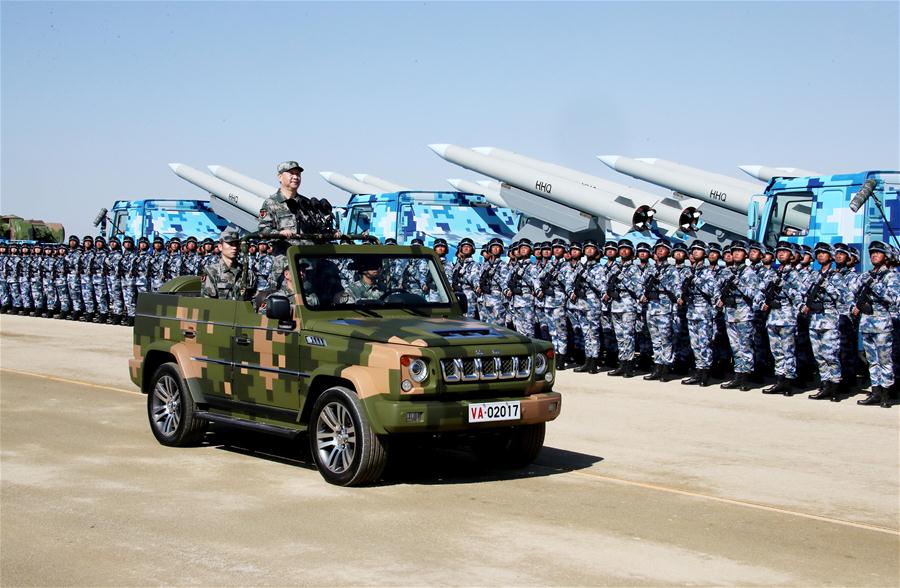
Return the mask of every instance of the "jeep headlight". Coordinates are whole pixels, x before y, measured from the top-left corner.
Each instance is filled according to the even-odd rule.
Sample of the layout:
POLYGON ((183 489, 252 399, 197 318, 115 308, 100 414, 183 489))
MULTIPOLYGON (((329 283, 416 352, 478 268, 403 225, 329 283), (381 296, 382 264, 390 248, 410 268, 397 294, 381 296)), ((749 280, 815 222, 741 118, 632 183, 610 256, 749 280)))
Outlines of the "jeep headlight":
POLYGON ((428 377, 428 366, 424 359, 407 356, 403 356, 401 359, 401 363, 407 367, 410 379, 417 383, 423 383, 428 377))
POLYGON ((537 353, 535 356, 535 373, 539 376, 543 375, 546 371, 548 366, 548 362, 546 356, 542 353, 537 353))

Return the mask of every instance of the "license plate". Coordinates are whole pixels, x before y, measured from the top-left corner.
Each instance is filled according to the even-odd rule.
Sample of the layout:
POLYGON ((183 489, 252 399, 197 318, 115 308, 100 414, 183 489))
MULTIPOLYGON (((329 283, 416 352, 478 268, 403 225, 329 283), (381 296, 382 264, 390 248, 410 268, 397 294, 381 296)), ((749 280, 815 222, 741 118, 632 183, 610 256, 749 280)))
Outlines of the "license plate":
POLYGON ((520 419, 521 415, 520 410, 520 401, 505 401, 503 402, 475 403, 468 405, 468 422, 472 423, 481 422, 516 420, 520 419))

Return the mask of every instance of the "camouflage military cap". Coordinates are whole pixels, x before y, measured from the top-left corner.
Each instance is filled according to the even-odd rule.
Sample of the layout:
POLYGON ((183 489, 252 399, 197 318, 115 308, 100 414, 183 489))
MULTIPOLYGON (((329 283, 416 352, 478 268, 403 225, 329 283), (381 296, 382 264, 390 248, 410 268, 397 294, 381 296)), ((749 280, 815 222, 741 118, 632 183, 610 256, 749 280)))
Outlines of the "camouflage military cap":
POLYGON ((534 246, 531 240, 526 238, 524 238, 519 241, 519 247, 523 246, 527 246, 533 248, 534 248, 534 246))
POLYGON ((820 253, 826 253, 832 256, 833 252, 831 245, 824 242, 820 242, 816 244, 814 251, 817 256, 820 253))
POLYGON ((487 243, 488 247, 491 247, 495 245, 498 245, 502 247, 504 246, 503 240, 498 237, 494 237, 487 243))
POLYGON ((605 242, 604 246, 604 250, 607 250, 612 249, 617 250, 618 246, 617 242, 612 240, 609 240, 605 242))
POLYGON ((104 243, 105 245, 106 241, 105 238, 101 235, 99 235, 93 240, 95 244, 96 243, 104 243))
POLYGON ((138 243, 145 243, 149 244, 149 239, 145 236, 143 236, 139 238, 138 243))
POLYGON ((776 248, 776 252, 784 250, 786 251, 793 252, 792 243, 783 240, 778 242, 776 248))
POLYGON ((551 245, 553 247, 563 247, 563 248, 567 247, 567 243, 564 239, 560 238, 556 238, 552 240, 551 245))
POLYGON ((435 248, 441 246, 448 248, 448 244, 445 238, 436 238, 433 244, 433 248, 435 248))
POLYGON ((80 239, 75 235, 70 235, 68 239, 68 243, 69 242, 75 241, 76 243, 80 242, 80 239))
POLYGON ((707 245, 701 240, 695 240, 691 243, 690 248, 692 250, 701 250, 705 252, 707 251, 707 245))
POLYGON ((125 236, 122 240, 123 243, 129 242, 133 244, 134 244, 134 240, 133 237, 129 236, 125 236))
POLYGON ((632 249, 630 250, 634 251, 634 246, 631 240, 627 239, 619 239, 617 247, 618 249, 625 248, 632 249))
MULTIPOLYGON (((731 251, 740 250, 744 251, 745 253, 749 250, 746 242, 742 240, 736 240, 731 242, 728 249, 731 251)), ((758 242, 756 247, 750 247, 755 248, 761 251, 758 242)))
POLYGON ((598 244, 595 239, 586 239, 583 244, 584 249, 587 249, 588 247, 592 247, 596 249, 599 249, 598 244))
POLYGON ((397 245, 397 241, 394 237, 389 237, 384 240, 383 244, 386 245, 397 245))
POLYGON ((179 237, 175 236, 174 236, 170 238, 168 242, 170 244, 174 243, 179 244, 181 244, 181 241, 179 237))
POLYGON ((672 246, 672 251, 673 253, 679 251, 686 253, 688 252, 688 248, 686 244, 683 242, 679 241, 672 246))
POLYGON ((755 249, 761 252, 762 254, 765 250, 765 247, 760 243, 757 241, 751 241, 749 244, 748 250, 752 250, 755 249))
POLYGON ((212 238, 208 237, 207 237, 203 239, 201 243, 203 245, 210 244, 214 244, 215 242, 212 238))
POLYGON ((164 244, 164 240, 160 235, 159 237, 158 235, 154 237, 153 242, 154 244, 158 243, 160 244, 164 244))
POLYGON ((883 242, 879 241, 872 241, 868 247, 868 251, 870 255, 873 253, 879 252, 889 256, 890 253, 888 245, 883 242))
POLYGON ((577 242, 572 242, 569 246, 569 250, 576 250, 576 249, 580 251, 582 250, 582 247, 581 243, 577 242))
POLYGON ((56 247, 57 252, 62 252, 67 250, 68 249, 67 245, 60 243, 62 244, 58 244, 56 247))
POLYGON ((474 248, 476 246, 475 245, 474 241, 470 238, 466 237, 466 238, 461 239, 458 245, 458 247, 462 247, 464 245, 468 245, 474 248))
POLYGON ((855 247, 850 246, 852 247, 849 248, 851 258, 855 258, 858 261, 860 259, 860 255, 858 249, 855 247))
POLYGON ((192 243, 190 242, 196 243, 198 242, 197 238, 194 236, 192 235, 188 237, 185 242, 188 243, 192 243))
POLYGON ((228 225, 220 234, 219 241, 229 243, 241 240, 240 239, 241 235, 240 229, 233 225, 228 225))
POLYGON ((640 242, 639 242, 636 248, 637 253, 638 252, 644 252, 651 253, 652 251, 649 243, 642 241, 640 242))
POLYGON ((723 253, 723 249, 721 245, 717 242, 712 242, 707 245, 707 253, 716 253, 720 255, 723 253))
POLYGON ((514 250, 518 248, 520 244, 520 241, 515 241, 511 243, 510 244, 507 249, 510 251, 514 250))
POLYGON ((91 235, 87 235, 83 237, 82 241, 88 241, 93 242, 93 238, 91 235))
POLYGON ((803 254, 808 254, 812 255, 813 254, 813 250, 810 246, 806 245, 801 245, 801 250, 803 254))
POLYGON ((14 251, 12 250, 18 251, 19 249, 18 245, 14 243, 9 246, 10 251, 14 251))
POLYGON ((119 244, 120 242, 117 236, 112 236, 109 240, 109 242, 110 244, 115 243, 119 244))
POLYGON ((851 254, 849 246, 844 243, 841 242, 834 244, 833 249, 834 253, 843 253, 849 256, 851 254))
POLYGON ((277 175, 294 169, 299 169, 302 174, 304 170, 297 161, 288 160, 282 162, 277 165, 277 175))
POLYGON ((665 247, 671 251, 672 247, 670 241, 664 237, 660 237, 655 243, 653 248, 654 250, 659 247, 665 247))
POLYGON ((424 246, 424 241, 420 238, 413 238, 410 243, 411 245, 424 246))

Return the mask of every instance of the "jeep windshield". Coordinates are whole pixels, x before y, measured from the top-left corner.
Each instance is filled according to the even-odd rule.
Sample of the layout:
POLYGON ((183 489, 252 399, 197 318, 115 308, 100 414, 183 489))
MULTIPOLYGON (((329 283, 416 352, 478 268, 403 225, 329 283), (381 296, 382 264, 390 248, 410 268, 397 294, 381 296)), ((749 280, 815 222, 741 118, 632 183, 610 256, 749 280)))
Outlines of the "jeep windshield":
POLYGON ((446 307, 450 305, 450 299, 441 276, 441 271, 436 266, 431 256, 422 254, 345 254, 311 255, 306 254, 295 257, 300 275, 300 292, 307 308, 323 310, 427 307, 446 307))

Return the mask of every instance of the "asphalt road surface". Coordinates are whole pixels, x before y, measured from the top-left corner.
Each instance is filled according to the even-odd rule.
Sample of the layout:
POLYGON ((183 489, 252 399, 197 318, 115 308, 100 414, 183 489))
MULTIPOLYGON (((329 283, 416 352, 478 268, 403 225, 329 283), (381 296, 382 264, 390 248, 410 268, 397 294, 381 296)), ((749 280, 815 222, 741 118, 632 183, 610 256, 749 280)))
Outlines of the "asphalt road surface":
POLYGON ((297 443, 214 428, 201 448, 175 449, 159 446, 148 429, 144 398, 126 376, 132 336, 129 328, 3 316, 0 328, 0 586, 63 585, 673 585, 900 586, 900 407, 886 409, 759 394, 568 373, 560 375, 557 388, 565 395, 562 416, 549 426, 546 446, 535 465, 520 471, 488 471, 462 451, 413 451, 392 465, 382 485, 348 490, 325 484, 297 443))

